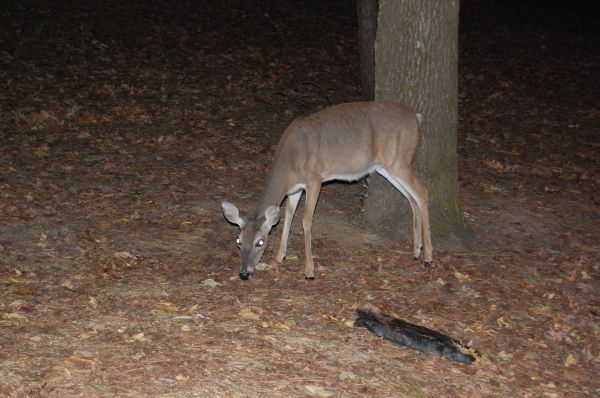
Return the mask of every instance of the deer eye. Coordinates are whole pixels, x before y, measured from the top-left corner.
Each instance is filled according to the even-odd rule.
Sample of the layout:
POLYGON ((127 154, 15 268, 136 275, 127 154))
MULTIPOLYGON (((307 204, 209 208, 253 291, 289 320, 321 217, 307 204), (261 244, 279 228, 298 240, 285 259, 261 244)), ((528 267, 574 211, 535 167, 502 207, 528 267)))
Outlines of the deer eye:
POLYGON ((236 245, 239 245, 237 246, 241 245, 241 241, 239 237, 237 237, 235 243, 236 241, 236 245))
POLYGON ((265 243, 263 239, 259 239, 256 243, 257 248, 258 247, 260 247, 264 246, 265 243))

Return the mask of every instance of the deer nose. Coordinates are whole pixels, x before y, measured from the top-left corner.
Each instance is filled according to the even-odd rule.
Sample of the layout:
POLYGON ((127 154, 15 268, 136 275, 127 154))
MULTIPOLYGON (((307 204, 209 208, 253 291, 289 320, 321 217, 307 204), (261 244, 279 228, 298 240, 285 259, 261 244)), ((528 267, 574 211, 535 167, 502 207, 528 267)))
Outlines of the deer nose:
POLYGON ((240 278, 243 280, 249 280, 251 278, 252 274, 252 273, 247 271, 243 271, 239 273, 240 278))

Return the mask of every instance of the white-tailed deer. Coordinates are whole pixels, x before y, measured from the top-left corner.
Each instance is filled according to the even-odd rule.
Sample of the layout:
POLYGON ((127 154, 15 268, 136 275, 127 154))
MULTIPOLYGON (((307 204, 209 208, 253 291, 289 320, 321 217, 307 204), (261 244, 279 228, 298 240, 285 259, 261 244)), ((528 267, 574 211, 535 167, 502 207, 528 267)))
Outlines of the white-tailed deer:
POLYGON ((413 217, 414 258, 418 258, 423 248, 425 266, 432 263, 432 248, 430 236, 427 190, 414 173, 411 165, 420 139, 420 128, 422 116, 403 104, 391 101, 347 103, 329 107, 312 115, 294 120, 283 134, 277 147, 263 193, 253 213, 247 217, 241 216, 238 208, 229 202, 223 201, 222 206, 225 218, 232 223, 238 225, 241 231, 237 241, 241 251, 242 263, 239 275, 244 281, 250 278, 266 247, 270 230, 279 220, 281 204, 287 196, 287 201, 281 241, 275 256, 276 262, 281 263, 285 257, 291 223, 303 190, 306 191, 303 225, 305 241, 305 263, 304 274, 307 279, 314 279, 314 263, 311 248, 311 228, 315 208, 323 182, 332 180, 355 181, 375 171, 382 175, 410 201, 413 217))

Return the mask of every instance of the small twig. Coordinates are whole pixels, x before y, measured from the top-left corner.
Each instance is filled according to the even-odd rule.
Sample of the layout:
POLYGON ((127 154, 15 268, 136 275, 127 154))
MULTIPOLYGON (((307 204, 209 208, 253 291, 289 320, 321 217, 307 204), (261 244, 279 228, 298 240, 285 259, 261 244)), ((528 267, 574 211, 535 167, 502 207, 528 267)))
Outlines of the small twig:
POLYGON ((308 107, 312 105, 303 100, 299 97, 295 95, 289 94, 282 91, 279 91, 275 93, 278 94, 279 94, 285 97, 286 98, 288 98, 293 101, 302 106, 308 107))
POLYGON ((304 82, 304 84, 315 86, 319 91, 322 97, 326 100, 327 106, 331 106, 332 104, 330 99, 326 91, 320 86, 317 83, 313 82, 304 82))

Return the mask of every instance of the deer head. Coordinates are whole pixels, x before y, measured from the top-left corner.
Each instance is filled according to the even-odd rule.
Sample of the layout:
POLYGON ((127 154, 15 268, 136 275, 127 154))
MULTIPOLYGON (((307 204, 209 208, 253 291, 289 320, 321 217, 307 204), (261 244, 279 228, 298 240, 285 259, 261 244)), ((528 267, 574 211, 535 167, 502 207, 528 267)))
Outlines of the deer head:
POLYGON ((250 217, 241 216, 238 208, 229 202, 223 201, 222 204, 223 212, 226 219, 240 228, 240 232, 239 236, 236 240, 236 244, 240 248, 242 264, 239 275, 242 280, 246 280, 250 279, 254 271, 256 265, 260 260, 266 248, 270 231, 279 220, 280 208, 276 205, 270 205, 264 212, 264 214, 256 214, 250 217))

